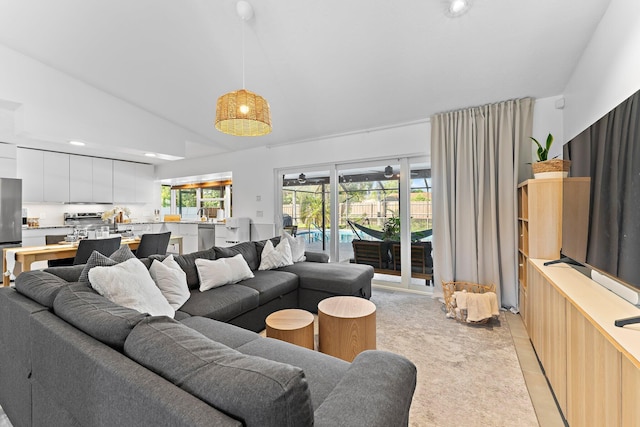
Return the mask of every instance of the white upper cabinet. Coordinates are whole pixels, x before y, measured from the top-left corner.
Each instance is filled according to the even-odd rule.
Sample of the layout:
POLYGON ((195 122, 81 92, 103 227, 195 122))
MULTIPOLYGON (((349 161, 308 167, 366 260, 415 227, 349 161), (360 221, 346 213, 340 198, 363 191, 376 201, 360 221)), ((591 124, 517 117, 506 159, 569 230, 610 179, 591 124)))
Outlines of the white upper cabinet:
POLYGON ((23 202, 80 203, 152 203, 154 196, 154 165, 86 156, 37 150, 17 148, 17 177, 23 179, 23 202))
POLYGON ((137 203, 152 203, 154 194, 154 166, 146 164, 136 164, 136 193, 135 198, 137 203))
POLYGON ((24 202, 44 202, 44 151, 18 148, 17 153, 17 177, 22 179, 22 189, 23 193, 22 198, 24 202))
POLYGON ((113 166, 114 161, 110 159, 93 158, 93 167, 92 171, 93 181, 93 202, 100 203, 112 203, 114 199, 113 166))
POLYGON ((69 201, 69 189, 70 175, 69 154, 45 151, 43 154, 43 174, 44 176, 43 185, 44 193, 43 191, 44 202, 65 203, 69 201))
POLYGON ((114 173, 113 177, 114 203, 150 203, 153 201, 154 169, 153 165, 113 160, 113 169, 114 173))
POLYGON ((136 203, 136 163, 113 160, 113 185, 114 203, 136 203))
POLYGON ((70 195, 69 202, 88 202, 93 201, 93 163, 91 157, 75 155, 70 155, 70 174, 69 189, 70 195))

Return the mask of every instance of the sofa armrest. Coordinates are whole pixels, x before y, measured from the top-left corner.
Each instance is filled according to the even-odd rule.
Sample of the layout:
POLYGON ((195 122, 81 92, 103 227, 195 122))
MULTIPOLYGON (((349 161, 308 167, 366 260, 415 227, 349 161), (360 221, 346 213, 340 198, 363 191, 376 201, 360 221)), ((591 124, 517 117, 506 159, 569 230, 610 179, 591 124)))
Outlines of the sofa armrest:
POLYGON ((372 350, 363 352, 356 357, 345 375, 334 389, 314 413, 315 426, 346 426, 365 425, 369 427, 382 427, 407 426, 410 407, 416 384, 417 371, 415 365, 405 357, 389 352, 372 350))
POLYGON ((307 261, 309 262, 328 263, 329 259, 329 255, 323 252, 305 251, 306 262, 307 261))

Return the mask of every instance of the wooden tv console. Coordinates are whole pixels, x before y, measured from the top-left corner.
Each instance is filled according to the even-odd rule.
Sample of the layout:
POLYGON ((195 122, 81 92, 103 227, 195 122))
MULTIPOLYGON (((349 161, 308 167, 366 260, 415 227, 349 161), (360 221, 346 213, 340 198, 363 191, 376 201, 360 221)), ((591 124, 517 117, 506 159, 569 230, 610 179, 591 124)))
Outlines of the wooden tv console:
POLYGON ((528 334, 562 411, 570 426, 640 426, 640 329, 640 324, 627 325, 623 329, 614 325, 615 320, 640 315, 640 309, 626 301, 566 264, 543 265, 545 260, 529 259, 527 271, 527 297, 521 311, 528 334))

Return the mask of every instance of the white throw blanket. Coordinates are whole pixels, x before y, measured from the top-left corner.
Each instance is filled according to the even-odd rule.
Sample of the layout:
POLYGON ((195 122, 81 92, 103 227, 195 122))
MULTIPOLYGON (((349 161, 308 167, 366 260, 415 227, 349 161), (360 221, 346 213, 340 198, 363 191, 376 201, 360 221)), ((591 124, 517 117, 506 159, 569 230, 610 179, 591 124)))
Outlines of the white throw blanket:
POLYGON ((462 310, 466 310, 466 321, 470 323, 484 320, 499 315, 499 309, 497 300, 497 296, 494 292, 478 293, 470 293, 466 291, 455 291, 454 296, 456 307, 455 309, 458 316, 462 310))

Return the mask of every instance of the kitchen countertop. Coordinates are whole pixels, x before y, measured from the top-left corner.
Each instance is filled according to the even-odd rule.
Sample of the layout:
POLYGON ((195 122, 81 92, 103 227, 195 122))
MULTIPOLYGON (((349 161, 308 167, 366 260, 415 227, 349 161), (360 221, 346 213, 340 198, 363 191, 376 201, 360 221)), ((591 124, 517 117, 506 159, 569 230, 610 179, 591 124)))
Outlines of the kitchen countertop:
MULTIPOLYGON (((201 224, 214 225, 225 225, 225 222, 209 222, 193 220, 185 220, 183 221, 134 221, 127 223, 121 223, 121 225, 133 225, 156 224, 192 224, 197 225, 201 224)), ((74 225, 46 225, 44 226, 23 228, 23 231, 26 230, 55 229, 58 228, 74 228, 74 225)))

